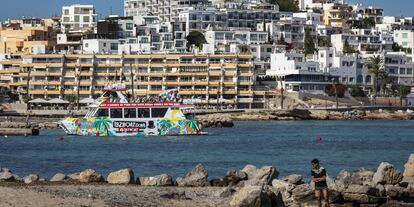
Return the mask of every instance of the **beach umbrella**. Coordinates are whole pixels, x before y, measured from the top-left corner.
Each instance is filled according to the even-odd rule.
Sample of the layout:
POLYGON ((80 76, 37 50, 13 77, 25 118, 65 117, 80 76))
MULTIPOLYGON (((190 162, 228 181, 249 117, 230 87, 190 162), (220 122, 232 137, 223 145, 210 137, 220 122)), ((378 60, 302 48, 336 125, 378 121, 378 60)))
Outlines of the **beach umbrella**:
POLYGON ((49 102, 45 100, 40 98, 35 98, 37 99, 34 99, 28 102, 31 103, 47 103, 49 102))

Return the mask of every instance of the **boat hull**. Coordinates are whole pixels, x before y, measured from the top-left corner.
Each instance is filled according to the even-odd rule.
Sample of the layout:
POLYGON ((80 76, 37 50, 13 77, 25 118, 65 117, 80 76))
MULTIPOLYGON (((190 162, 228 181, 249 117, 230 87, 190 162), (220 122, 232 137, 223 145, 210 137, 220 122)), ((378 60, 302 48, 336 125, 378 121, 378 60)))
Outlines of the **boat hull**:
POLYGON ((159 118, 160 119, 131 119, 127 120, 123 119, 111 119, 108 117, 92 117, 87 119, 83 118, 67 118, 59 122, 61 127, 68 135, 89 136, 107 137, 110 136, 133 136, 137 137, 144 136, 172 136, 195 135, 201 135, 206 134, 201 131, 196 120, 159 118))

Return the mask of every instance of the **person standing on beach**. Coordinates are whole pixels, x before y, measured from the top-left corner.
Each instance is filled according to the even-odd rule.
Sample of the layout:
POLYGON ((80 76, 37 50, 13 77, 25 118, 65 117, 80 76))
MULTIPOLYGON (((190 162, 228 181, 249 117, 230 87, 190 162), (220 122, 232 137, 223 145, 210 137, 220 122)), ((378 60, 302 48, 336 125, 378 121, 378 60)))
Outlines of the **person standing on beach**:
POLYGON ((320 164, 318 159, 314 159, 311 161, 312 167, 311 173, 312 177, 312 182, 314 182, 315 186, 315 196, 318 202, 318 207, 322 207, 322 202, 321 197, 323 196, 324 201, 325 203, 325 207, 329 207, 329 201, 328 188, 326 180, 326 171, 320 164))

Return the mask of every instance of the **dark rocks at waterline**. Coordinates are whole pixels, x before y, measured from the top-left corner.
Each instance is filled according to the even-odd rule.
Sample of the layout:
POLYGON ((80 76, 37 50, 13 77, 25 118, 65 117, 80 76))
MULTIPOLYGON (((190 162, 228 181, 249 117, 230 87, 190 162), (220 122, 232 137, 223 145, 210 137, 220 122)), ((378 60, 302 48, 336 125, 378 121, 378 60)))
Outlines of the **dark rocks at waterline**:
POLYGON ((248 175, 244 172, 243 171, 229 170, 223 178, 219 178, 211 180, 210 183, 211 186, 223 187, 228 186, 235 186, 239 184, 240 182, 241 181, 246 180, 248 179, 248 175))
POLYGON ((233 127, 234 125, 233 121, 228 117, 223 116, 223 117, 210 116, 204 119, 200 119, 199 122, 202 126, 204 128, 226 128, 233 127))

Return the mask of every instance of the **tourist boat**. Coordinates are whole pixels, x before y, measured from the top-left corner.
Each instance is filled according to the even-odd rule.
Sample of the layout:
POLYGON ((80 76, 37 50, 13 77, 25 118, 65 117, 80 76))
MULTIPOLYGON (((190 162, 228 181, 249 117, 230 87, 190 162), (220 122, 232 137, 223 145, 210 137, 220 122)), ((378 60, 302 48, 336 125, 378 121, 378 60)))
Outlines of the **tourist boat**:
POLYGON ((207 133, 201 131, 201 127, 194 118, 193 114, 184 112, 194 109, 193 104, 183 104, 180 102, 174 101, 175 91, 171 90, 165 92, 162 100, 154 101, 145 100, 133 102, 130 102, 125 88, 112 86, 110 89, 104 89, 103 93, 96 103, 88 106, 89 110, 87 114, 82 118, 67 118, 59 122, 64 131, 69 135, 92 136, 146 136, 153 135, 157 136, 162 135, 172 136, 189 135, 203 135, 207 133))

